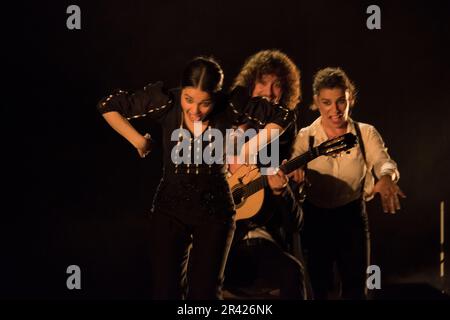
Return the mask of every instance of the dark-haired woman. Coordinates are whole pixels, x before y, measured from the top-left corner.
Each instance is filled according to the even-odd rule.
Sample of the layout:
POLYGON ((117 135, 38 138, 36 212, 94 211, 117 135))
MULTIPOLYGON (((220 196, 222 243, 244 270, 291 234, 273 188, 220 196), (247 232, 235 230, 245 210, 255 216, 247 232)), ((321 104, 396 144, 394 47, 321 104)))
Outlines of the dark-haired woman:
POLYGON ((351 132, 359 137, 359 146, 344 154, 334 157, 320 157, 308 163, 306 170, 306 178, 308 182, 306 190, 306 199, 303 206, 304 214, 303 244, 307 253, 308 267, 315 299, 326 299, 334 282, 333 264, 335 264, 341 280, 341 294, 344 299, 366 299, 366 270, 369 263, 369 233, 367 215, 365 209, 365 201, 370 200, 375 193, 380 193, 384 212, 394 213, 400 208, 399 197, 404 195, 397 184, 399 174, 396 163, 391 159, 377 130, 371 125, 354 121, 349 116, 356 99, 356 88, 341 68, 325 68, 316 73, 313 84, 314 102, 312 109, 320 111, 320 117, 309 126, 300 131, 294 144, 292 158, 327 140, 346 133, 351 132), (375 185, 372 169, 378 179, 375 185))
POLYGON ((198 57, 189 62, 182 74, 181 87, 170 90, 166 90, 161 82, 149 85, 142 90, 131 93, 118 91, 99 102, 98 108, 108 123, 112 127, 135 147, 142 158, 150 151, 150 141, 135 129, 127 120, 143 116, 149 117, 162 124, 163 156, 164 172, 156 193, 152 213, 152 232, 151 236, 152 257, 152 290, 154 299, 220 299, 224 268, 235 227, 234 218, 234 205, 226 179, 224 163, 219 161, 206 163, 203 157, 206 153, 214 157, 220 150, 210 145, 213 128, 218 130, 225 136, 225 130, 231 127, 234 122, 242 122, 249 119, 258 121, 253 115, 258 108, 266 108, 271 116, 265 128, 284 128, 292 119, 292 115, 281 108, 276 110, 264 99, 250 99, 244 90, 235 90, 231 96, 222 93, 223 72, 218 63, 210 58, 198 57))

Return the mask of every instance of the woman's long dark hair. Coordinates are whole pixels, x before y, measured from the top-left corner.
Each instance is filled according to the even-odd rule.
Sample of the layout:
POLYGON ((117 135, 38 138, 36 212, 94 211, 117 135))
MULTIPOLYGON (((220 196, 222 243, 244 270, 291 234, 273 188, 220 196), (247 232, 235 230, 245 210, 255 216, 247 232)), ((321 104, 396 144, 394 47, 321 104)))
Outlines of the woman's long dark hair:
POLYGON ((222 68, 216 60, 210 57, 197 57, 190 61, 186 66, 182 74, 181 81, 181 87, 193 87, 209 93, 214 94, 221 91, 224 77, 222 68))

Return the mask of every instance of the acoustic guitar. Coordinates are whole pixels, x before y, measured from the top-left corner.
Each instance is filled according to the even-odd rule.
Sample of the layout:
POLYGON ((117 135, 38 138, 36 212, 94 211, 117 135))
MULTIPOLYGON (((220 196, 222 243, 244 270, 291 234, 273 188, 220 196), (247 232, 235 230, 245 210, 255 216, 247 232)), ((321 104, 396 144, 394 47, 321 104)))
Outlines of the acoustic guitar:
MULTIPOLYGON (((268 185, 267 176, 261 174, 259 168, 255 165, 246 165, 244 164, 228 178, 228 183, 234 200, 236 211, 236 220, 240 220, 253 218, 260 212, 264 199, 264 187, 268 185)), ((320 156, 329 156, 336 155, 342 152, 349 150, 357 144, 357 137, 351 133, 347 133, 338 137, 326 141, 301 155, 290 160, 278 168, 287 174, 303 166, 312 160, 320 156)))

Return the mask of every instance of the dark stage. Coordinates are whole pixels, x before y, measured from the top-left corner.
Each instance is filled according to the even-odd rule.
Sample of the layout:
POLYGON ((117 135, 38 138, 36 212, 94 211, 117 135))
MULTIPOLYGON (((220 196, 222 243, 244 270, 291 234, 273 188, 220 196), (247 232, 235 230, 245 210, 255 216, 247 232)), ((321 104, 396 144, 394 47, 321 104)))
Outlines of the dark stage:
MULTIPOLYGON (((290 55, 301 71, 303 99, 300 106, 300 127, 308 125, 318 116, 308 108, 312 100, 312 76, 318 69, 328 66, 341 66, 355 82, 359 92, 358 101, 352 116, 362 122, 371 123, 379 129, 401 173, 400 186, 407 196, 398 215, 382 213, 379 197, 368 204, 372 244, 372 263, 381 267, 382 288, 371 293, 372 299, 442 299, 441 289, 450 290, 449 263, 445 268, 446 281, 439 276, 440 204, 445 201, 445 255, 449 256, 450 223, 449 206, 450 113, 449 94, 450 90, 449 1, 412 2, 408 1, 373 2, 367 1, 98 1, 9 3, 3 10, 3 83, 2 222, 0 226, 0 299, 148 299, 150 256, 148 243, 149 221, 147 217, 161 173, 161 152, 156 148, 146 159, 141 159, 133 148, 107 125, 96 109, 97 102, 116 88, 133 90, 160 79, 170 87, 178 86, 179 72, 187 61, 197 55, 214 55, 220 62, 225 72, 225 87, 229 86, 246 58, 259 50, 277 48, 290 55), (377 3, 381 9, 381 30, 369 30, 366 26, 367 6, 377 3), (66 27, 67 7, 75 3, 81 8, 81 30, 70 30, 66 27), (68 290, 66 268, 77 264, 81 270, 81 290, 68 290)), ((142 132, 149 132, 157 141, 160 135, 159 128, 144 118, 134 122, 142 132)))

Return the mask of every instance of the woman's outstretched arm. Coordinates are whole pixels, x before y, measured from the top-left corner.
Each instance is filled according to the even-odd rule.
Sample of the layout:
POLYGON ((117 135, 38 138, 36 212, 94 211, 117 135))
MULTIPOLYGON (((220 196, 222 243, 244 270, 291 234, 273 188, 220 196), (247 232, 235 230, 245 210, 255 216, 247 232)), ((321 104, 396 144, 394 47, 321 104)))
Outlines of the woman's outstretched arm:
POLYGON ((97 108, 109 125, 135 147, 141 157, 145 157, 150 151, 150 134, 142 135, 132 126, 128 120, 141 117, 147 117, 157 121, 162 121, 170 108, 172 107, 172 102, 171 98, 163 86, 162 81, 157 83, 148 85, 144 89, 129 93, 123 90, 119 90, 103 99, 97 104, 97 108))

